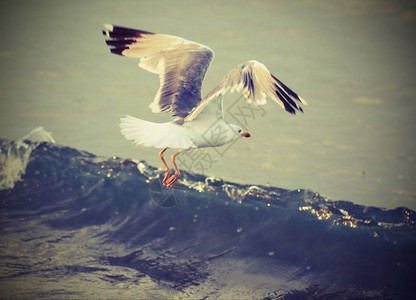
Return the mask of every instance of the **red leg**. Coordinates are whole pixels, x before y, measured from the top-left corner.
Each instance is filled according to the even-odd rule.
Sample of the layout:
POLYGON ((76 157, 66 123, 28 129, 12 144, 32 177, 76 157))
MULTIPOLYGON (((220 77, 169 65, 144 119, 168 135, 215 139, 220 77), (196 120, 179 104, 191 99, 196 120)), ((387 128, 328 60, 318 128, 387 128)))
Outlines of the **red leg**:
POLYGON ((165 161, 163 157, 163 153, 169 148, 167 147, 164 148, 160 151, 159 156, 162 161, 162 162, 166 168, 164 180, 163 178, 163 186, 166 186, 166 182, 169 177, 170 173, 170 169, 165 161))
POLYGON ((166 188, 171 188, 178 179, 180 175, 180 173, 175 161, 176 156, 180 154, 181 152, 181 150, 179 150, 174 154, 173 154, 171 158, 175 171, 174 175, 173 175, 167 180, 166 184, 166 188))

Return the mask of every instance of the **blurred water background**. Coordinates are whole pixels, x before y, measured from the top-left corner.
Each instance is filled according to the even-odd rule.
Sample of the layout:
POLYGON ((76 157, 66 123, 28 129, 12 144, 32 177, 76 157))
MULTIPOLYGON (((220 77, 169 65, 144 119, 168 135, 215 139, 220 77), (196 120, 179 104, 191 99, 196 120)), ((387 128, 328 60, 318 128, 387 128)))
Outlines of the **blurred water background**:
MULTIPOLYGON (((246 120, 252 138, 238 142, 221 157, 213 150, 208 150, 215 162, 204 172, 242 183, 260 184, 292 189, 312 189, 333 200, 343 199, 366 205, 392 208, 400 206, 416 209, 414 112, 416 107, 415 67, 416 63, 415 48, 416 10, 414 1, 155 1, 51 1, 40 0, 4 2, 0 4, 2 43, 0 54, 1 77, 0 86, 0 136, 14 139, 22 137, 40 124, 53 133, 57 143, 92 152, 98 155, 141 158, 158 167, 160 162, 155 149, 133 146, 121 136, 118 127, 118 119, 126 114, 152 121, 168 121, 170 117, 152 114, 147 107, 156 94, 159 84, 157 76, 137 68, 137 61, 110 54, 101 35, 101 24, 110 23, 179 36, 208 45, 216 54, 203 85, 203 93, 207 92, 240 62, 255 59, 265 64, 270 71, 309 102, 304 114, 294 117, 281 110, 276 104, 269 102, 262 114, 256 113, 246 120)), ((226 96, 225 109, 238 98, 236 94, 226 96)), ((233 115, 226 111, 226 119, 234 124, 233 115)))

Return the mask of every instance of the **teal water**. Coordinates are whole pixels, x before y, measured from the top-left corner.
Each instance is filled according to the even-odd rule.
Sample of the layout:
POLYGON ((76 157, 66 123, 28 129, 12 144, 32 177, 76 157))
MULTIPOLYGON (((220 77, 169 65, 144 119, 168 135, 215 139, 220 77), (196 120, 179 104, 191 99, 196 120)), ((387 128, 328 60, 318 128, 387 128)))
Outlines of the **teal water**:
MULTIPOLYGON (((208 45, 217 53, 204 81, 203 92, 207 92, 240 62, 251 59, 263 62, 270 71, 309 102, 304 114, 293 117, 271 102, 246 121, 252 138, 238 142, 227 150, 222 157, 212 149, 208 152, 213 162, 205 172, 242 183, 270 184, 278 187, 312 189, 332 199, 345 199, 361 204, 393 208, 401 205, 416 209, 415 134, 415 49, 416 9, 410 2, 404 1, 226 1, 16 1, 1 5, 2 47, 0 51, 1 80, 0 85, 0 136, 14 139, 22 137, 35 127, 41 125, 51 132, 58 143, 104 155, 139 158, 157 166, 161 165, 155 149, 134 147, 120 135, 118 127, 118 119, 126 114, 153 121, 167 121, 170 117, 152 114, 147 106, 153 99, 159 86, 158 77, 136 67, 137 61, 109 54, 101 33, 101 23, 111 23, 179 36, 208 45)), ((225 108, 230 108, 239 95, 231 94, 226 97, 225 108)), ((226 119, 234 124, 236 115, 227 111, 226 119)), ((198 165, 189 167, 200 173, 198 165)))

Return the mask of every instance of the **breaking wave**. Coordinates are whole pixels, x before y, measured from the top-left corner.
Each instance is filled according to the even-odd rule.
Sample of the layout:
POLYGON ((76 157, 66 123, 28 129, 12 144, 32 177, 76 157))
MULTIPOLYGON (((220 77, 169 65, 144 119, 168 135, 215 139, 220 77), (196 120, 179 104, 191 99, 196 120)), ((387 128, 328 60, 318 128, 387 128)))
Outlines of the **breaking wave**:
POLYGON ((40 138, 33 142, 29 136, 19 141, 1 139, 0 206, 1 254, 0 267, 1 296, 8 298, 101 298, 124 299, 152 298, 165 299, 179 298, 200 299, 319 299, 410 299, 416 292, 414 281, 416 270, 416 213, 404 207, 390 210, 359 205, 346 201, 331 201, 314 192, 302 189, 290 190, 273 187, 242 185, 217 178, 184 172, 174 189, 166 190, 161 187, 159 176, 163 172, 143 162, 115 157, 105 158, 72 148, 55 145, 52 136, 39 128, 40 138))

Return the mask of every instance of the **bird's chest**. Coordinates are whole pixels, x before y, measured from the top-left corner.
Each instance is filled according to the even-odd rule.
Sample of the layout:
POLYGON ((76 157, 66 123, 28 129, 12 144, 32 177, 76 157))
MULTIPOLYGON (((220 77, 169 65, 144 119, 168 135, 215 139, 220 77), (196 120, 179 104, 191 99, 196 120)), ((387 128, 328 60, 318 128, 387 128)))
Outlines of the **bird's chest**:
POLYGON ((218 119, 202 124, 197 124, 194 128, 193 140, 194 144, 200 148, 205 147, 216 147, 221 146, 230 142, 236 139, 236 134, 232 128, 226 123, 222 119, 218 119))

